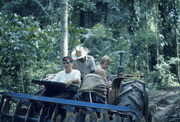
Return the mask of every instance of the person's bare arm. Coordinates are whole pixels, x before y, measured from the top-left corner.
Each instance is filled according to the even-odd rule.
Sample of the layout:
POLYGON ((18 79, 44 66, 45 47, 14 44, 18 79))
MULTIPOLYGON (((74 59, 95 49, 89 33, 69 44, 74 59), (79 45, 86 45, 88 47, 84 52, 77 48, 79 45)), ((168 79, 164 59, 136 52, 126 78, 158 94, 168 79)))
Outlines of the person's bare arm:
POLYGON ((106 71, 103 69, 99 69, 101 68, 97 69, 96 69, 95 73, 101 76, 102 76, 103 80, 107 82, 108 81, 106 77, 106 71))
POLYGON ((74 79, 68 80, 66 83, 66 87, 67 87, 73 84, 79 84, 80 82, 78 78, 76 78, 74 79))

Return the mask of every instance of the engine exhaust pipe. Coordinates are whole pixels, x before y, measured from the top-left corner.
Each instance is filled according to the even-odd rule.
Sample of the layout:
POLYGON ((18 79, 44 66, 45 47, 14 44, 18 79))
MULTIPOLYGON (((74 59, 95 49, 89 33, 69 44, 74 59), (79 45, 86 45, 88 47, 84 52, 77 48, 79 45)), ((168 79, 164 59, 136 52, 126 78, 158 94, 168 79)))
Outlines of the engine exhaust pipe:
POLYGON ((124 51, 120 51, 120 63, 118 67, 118 76, 119 78, 123 78, 124 76, 123 77, 124 70, 123 65, 122 67, 123 59, 123 54, 126 52, 124 51))

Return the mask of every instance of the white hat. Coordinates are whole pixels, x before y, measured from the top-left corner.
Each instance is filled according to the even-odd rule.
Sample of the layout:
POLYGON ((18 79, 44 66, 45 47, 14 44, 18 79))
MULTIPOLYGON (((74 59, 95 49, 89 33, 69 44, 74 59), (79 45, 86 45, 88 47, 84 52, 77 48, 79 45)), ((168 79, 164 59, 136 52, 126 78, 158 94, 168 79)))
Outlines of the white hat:
POLYGON ((78 59, 85 57, 88 53, 89 52, 88 48, 80 46, 81 45, 76 46, 76 48, 74 51, 73 50, 71 54, 73 59, 75 60, 78 59))

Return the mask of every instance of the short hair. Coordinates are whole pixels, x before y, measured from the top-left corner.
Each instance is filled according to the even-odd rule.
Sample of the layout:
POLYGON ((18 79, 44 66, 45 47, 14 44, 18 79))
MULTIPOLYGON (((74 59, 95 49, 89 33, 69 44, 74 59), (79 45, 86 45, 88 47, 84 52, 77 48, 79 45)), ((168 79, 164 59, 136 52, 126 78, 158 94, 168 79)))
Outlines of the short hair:
POLYGON ((100 63, 100 64, 104 64, 102 63, 106 62, 110 63, 111 61, 110 57, 106 55, 105 55, 101 58, 100 63))
POLYGON ((62 61, 70 62, 69 63, 74 61, 71 59, 73 58, 71 58, 67 56, 68 57, 64 57, 63 56, 62 61))

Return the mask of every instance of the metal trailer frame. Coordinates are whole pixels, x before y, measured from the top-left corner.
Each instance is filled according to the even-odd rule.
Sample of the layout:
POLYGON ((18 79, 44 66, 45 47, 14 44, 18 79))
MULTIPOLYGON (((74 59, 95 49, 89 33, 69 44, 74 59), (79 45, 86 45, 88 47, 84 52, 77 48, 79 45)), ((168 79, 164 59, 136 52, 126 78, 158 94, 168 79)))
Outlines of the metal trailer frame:
MULTIPOLYGON (((29 112, 32 108, 32 105, 33 101, 36 102, 40 102, 48 104, 54 104, 64 106, 71 106, 71 108, 93 109, 93 111, 100 112, 102 113, 106 111, 111 112, 118 114, 121 114, 131 116, 133 119, 134 117, 135 122, 138 122, 138 120, 142 115, 143 114, 139 111, 131 107, 127 107, 112 105, 107 104, 93 103, 81 101, 79 101, 64 99, 49 97, 39 96, 35 95, 31 95, 16 93, 11 93, 11 92, 4 94, 2 97, 0 105, 0 122, 3 122, 3 118, 5 117, 10 118, 13 122, 17 120, 21 120, 26 122, 27 121, 40 122, 44 121, 43 122, 49 121, 49 117, 50 116, 42 114, 44 113, 43 107, 40 114, 37 118, 29 116, 28 110, 29 112), (18 102, 13 113, 10 113, 7 111, 6 110, 8 106, 10 99, 14 99, 14 100, 18 101, 18 102), (28 104, 28 106, 29 106, 26 114, 24 115, 26 116, 18 115, 18 110, 21 106, 22 101, 24 101, 24 104, 28 104)), ((54 109, 53 114, 55 111, 54 109)), ((51 114, 52 116, 52 113, 51 114)))

